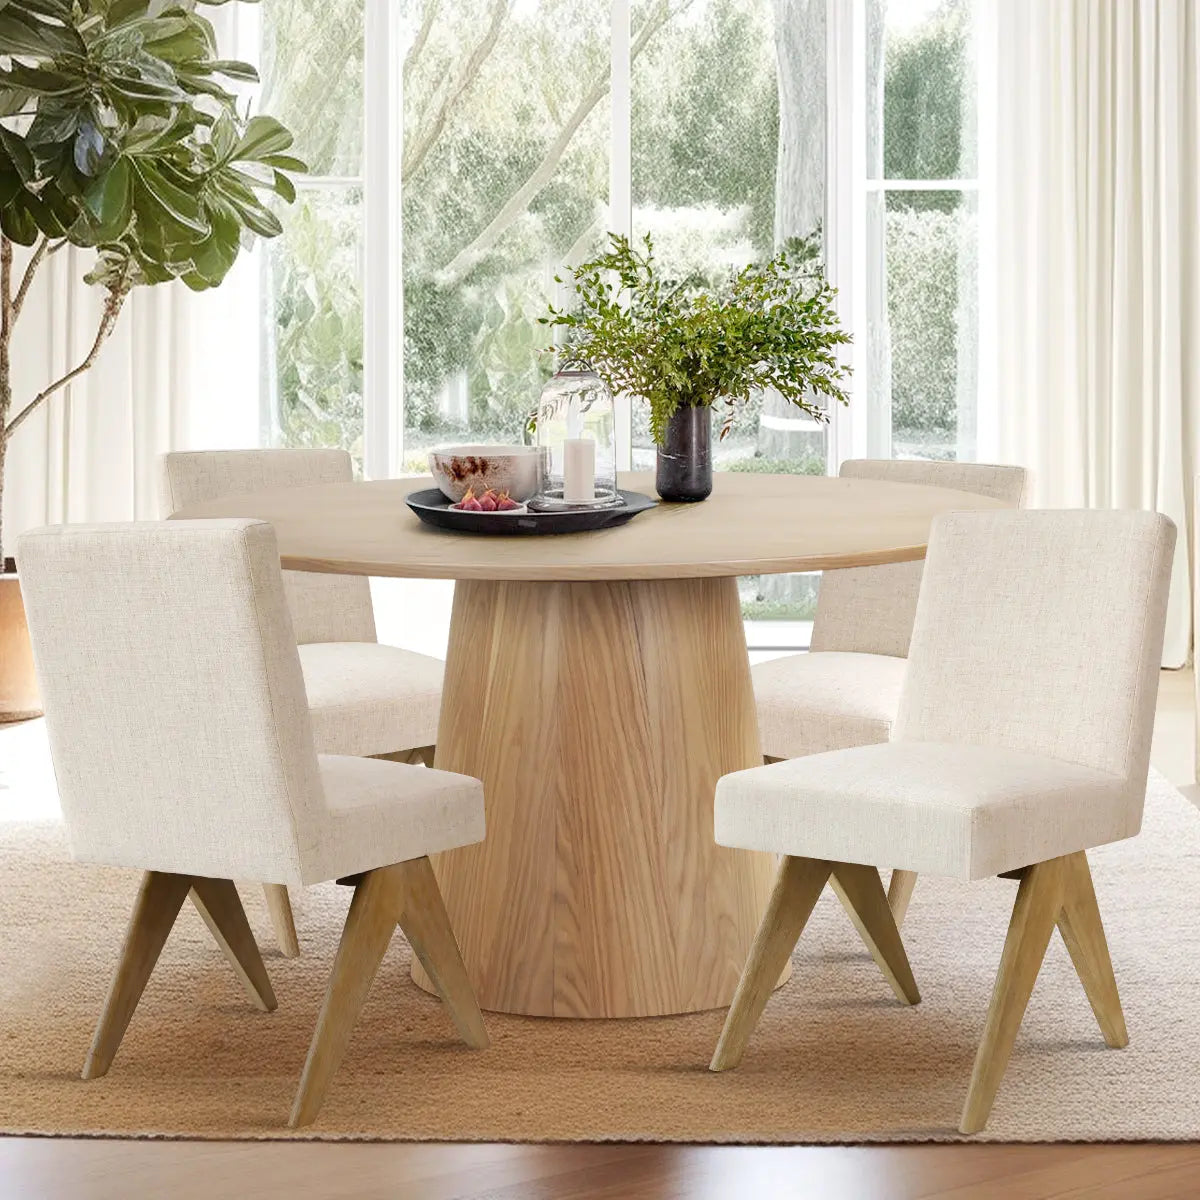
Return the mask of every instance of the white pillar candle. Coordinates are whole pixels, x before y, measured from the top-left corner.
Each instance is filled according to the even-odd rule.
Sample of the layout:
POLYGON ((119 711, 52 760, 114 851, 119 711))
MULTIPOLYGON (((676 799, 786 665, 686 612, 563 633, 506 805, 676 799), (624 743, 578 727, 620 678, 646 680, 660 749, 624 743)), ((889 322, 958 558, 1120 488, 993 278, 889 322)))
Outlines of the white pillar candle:
POLYGON ((595 499, 595 441, 589 438, 566 438, 564 442, 563 499, 569 503, 592 503, 595 499))

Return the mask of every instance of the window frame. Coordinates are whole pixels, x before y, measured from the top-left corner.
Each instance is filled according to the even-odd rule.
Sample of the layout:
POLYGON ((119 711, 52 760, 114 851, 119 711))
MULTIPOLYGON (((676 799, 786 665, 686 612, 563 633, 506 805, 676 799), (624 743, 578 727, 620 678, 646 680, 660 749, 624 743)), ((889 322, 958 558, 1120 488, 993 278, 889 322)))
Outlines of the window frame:
MULTIPOLYGON (((395 268, 403 253, 402 198, 404 23, 400 3, 364 4, 364 163, 360 175, 299 177, 300 191, 361 187, 363 195, 363 304, 364 310, 363 461, 366 478, 387 478, 399 473, 404 460, 403 274, 395 268)), ((975 178, 924 180, 870 178, 867 169, 866 122, 866 0, 826 0, 827 75, 825 257, 828 276, 838 291, 836 306, 842 325, 857 336, 842 352, 854 375, 854 393, 863 398, 871 396, 865 340, 868 266, 867 203, 872 194, 900 191, 939 190, 976 194, 981 231, 992 206, 985 137, 995 110, 988 56, 981 53, 995 18, 994 0, 974 0, 978 138, 977 171, 975 178)), ((631 0, 610 0, 610 108, 609 229, 632 234, 632 141, 631 0)), ((855 457, 891 458, 891 412, 878 403, 837 406, 830 419, 826 470, 835 475, 844 459, 855 457)), ((995 446, 995 398, 981 375, 976 401, 976 458, 986 457, 995 446)), ((979 334, 981 362, 988 327, 986 301, 993 264, 982 236, 979 249, 979 334)), ((631 404, 618 402, 618 463, 627 470, 633 461, 631 404)))

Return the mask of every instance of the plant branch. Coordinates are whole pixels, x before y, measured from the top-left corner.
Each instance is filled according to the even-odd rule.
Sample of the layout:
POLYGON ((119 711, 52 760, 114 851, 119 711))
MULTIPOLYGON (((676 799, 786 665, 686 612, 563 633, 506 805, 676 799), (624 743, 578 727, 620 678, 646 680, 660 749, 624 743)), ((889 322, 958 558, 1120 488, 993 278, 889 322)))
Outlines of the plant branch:
MULTIPOLYGON (((439 282, 450 283, 464 275, 493 247, 500 237, 526 209, 531 201, 550 180, 576 132, 595 107, 611 88, 610 74, 606 71, 592 86, 580 101, 534 171, 508 200, 485 229, 438 273, 439 282)), ((689 6, 692 0, 686 0, 675 9, 664 0, 643 25, 630 49, 630 62, 637 58, 657 31, 671 19, 689 6)))
POLYGON ((421 167, 430 151, 440 136, 452 109, 469 90, 479 72, 498 40, 503 23, 509 12, 510 0, 494 0, 487 31, 472 52, 456 83, 446 94, 428 129, 418 136, 411 155, 406 157, 401 169, 402 182, 408 181, 421 167))
POLYGON ((27 265, 11 306, 11 320, 14 324, 19 316, 38 268, 43 260, 50 251, 51 239, 48 235, 44 235, 38 244, 27 265))
POLYGON ((93 366, 101 349, 113 330, 130 290, 128 276, 124 276, 110 291, 106 300, 95 339, 85 357, 73 368, 47 386, 9 422, 3 432, 4 440, 10 440, 20 426, 45 400, 65 387, 93 366))
POLYGON ((12 281, 13 251, 13 244, 9 238, 0 236, 0 341, 7 344, 11 337, 13 318, 13 306, 11 285, 12 281))
POLYGON ((439 0, 428 0, 420 27, 405 57, 404 70, 406 75, 414 68, 422 53, 429 37, 439 6, 439 0))

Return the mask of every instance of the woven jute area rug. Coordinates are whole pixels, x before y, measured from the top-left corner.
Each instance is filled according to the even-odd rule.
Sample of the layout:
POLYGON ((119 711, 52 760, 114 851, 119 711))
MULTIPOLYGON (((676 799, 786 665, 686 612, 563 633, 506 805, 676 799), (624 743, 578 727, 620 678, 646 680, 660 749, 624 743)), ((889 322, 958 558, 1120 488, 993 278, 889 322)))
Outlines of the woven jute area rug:
MULTIPOLYGON (((797 951, 793 978, 770 1001, 741 1069, 718 1076, 706 1072, 724 1012, 643 1021, 577 1022, 486 1015, 493 1045, 474 1053, 457 1044, 438 1003, 409 982, 409 948, 397 934, 317 1124, 299 1136, 322 1139, 575 1141, 632 1140, 781 1143, 953 1140, 1016 886, 999 880, 968 885, 923 878, 903 931, 924 1002, 910 1010, 896 1002, 832 895, 824 895, 797 951)), ((84 1084, 78 1076, 116 957, 136 886, 136 874, 71 864, 58 826, 0 825, 0 1131, 14 1133, 256 1139, 292 1137, 285 1125, 350 895, 332 884, 294 897, 304 955, 290 962, 276 953, 259 888, 241 889, 281 1004, 272 1015, 254 1011, 193 908, 186 904, 107 1078, 84 1084)), ((1093 853, 1093 870, 1132 1041, 1125 1051, 1107 1051, 1060 939, 1053 940, 984 1139, 1011 1141, 1197 1138, 1200 1129, 1200 814, 1162 778, 1152 777, 1142 836, 1093 853)))

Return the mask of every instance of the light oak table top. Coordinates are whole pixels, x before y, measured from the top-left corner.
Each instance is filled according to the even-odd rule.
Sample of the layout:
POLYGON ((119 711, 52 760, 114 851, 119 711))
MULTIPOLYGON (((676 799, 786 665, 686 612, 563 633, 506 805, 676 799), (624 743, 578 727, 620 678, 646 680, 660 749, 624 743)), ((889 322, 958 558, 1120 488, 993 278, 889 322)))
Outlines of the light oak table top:
MULTIPOLYGON (((403 502, 410 492, 434 485, 428 477, 337 484, 263 492, 191 506, 175 514, 178 518, 232 516, 258 517, 274 524, 285 568, 364 575, 475 580, 548 581, 681 579, 813 571, 923 558, 932 518, 950 510, 1004 508, 1001 502, 974 494, 911 484, 836 477, 717 473, 712 497, 699 504, 661 504, 612 530, 546 537, 479 537, 440 531, 422 524, 403 502)), ((651 473, 622 474, 620 487, 654 495, 651 473)))

